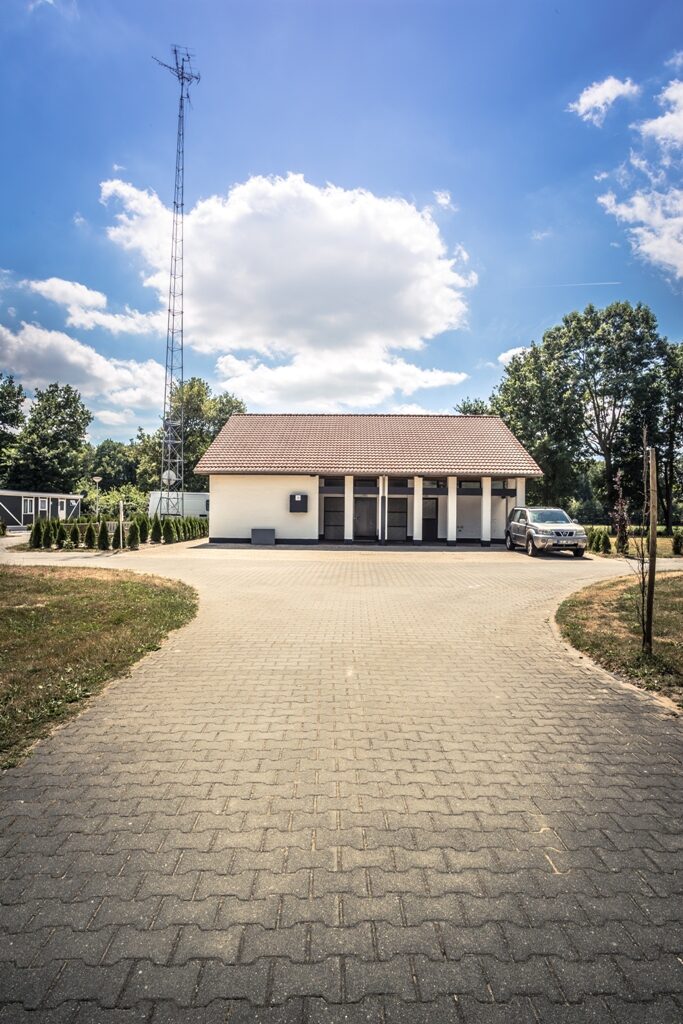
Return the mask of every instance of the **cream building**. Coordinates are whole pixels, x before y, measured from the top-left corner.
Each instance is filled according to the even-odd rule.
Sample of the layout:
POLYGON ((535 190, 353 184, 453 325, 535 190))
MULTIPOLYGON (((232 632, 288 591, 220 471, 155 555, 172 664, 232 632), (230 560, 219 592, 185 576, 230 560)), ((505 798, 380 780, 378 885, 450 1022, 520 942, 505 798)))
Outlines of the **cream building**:
POLYGON ((437 543, 478 542, 484 545, 503 540, 507 515, 515 505, 524 504, 526 480, 542 475, 538 466, 499 417, 451 415, 247 414, 232 416, 196 466, 196 472, 210 476, 209 540, 217 542, 294 543, 437 543))

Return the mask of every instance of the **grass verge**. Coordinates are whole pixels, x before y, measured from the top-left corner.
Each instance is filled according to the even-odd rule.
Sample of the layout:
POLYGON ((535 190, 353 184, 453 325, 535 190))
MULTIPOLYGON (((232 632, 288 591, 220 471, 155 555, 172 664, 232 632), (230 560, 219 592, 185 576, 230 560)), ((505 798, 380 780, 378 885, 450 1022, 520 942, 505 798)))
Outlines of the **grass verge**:
POLYGON ((652 658, 642 653, 636 603, 638 585, 633 576, 592 585, 567 599, 559 607, 556 616, 562 635, 575 647, 609 670, 645 689, 665 694, 683 709, 683 573, 669 572, 657 576, 655 596, 654 639, 652 658))
POLYGON ((195 617, 197 605, 196 591, 184 584, 156 577, 102 569, 45 567, 0 567, 0 769, 16 764, 30 743, 49 732, 52 725, 77 713, 83 701, 100 690, 106 681, 122 674, 146 653, 157 648, 166 635, 195 617))

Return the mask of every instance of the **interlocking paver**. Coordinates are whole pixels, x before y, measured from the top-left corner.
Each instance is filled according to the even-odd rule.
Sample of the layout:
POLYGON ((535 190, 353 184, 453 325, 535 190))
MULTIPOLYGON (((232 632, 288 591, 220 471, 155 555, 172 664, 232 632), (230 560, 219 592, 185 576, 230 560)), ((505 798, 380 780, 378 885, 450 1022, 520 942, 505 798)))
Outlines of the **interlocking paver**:
POLYGON ((497 552, 215 549, 200 543, 106 557, 69 554, 72 564, 113 565, 182 577, 200 590, 200 614, 0 780, 0 1024, 176 1024, 323 1024, 498 1024, 665 1024, 683 1019, 681 857, 681 727, 655 700, 622 686, 565 648, 546 620, 561 597, 587 582, 616 574, 621 566, 604 560, 529 559, 497 552))

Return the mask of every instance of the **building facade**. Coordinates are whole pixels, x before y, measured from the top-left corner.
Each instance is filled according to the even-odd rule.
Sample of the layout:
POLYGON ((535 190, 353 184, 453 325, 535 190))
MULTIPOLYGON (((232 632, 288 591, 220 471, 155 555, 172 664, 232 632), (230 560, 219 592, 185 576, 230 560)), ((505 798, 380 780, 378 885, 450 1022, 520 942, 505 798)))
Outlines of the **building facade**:
POLYGON ((3 490, 0 494, 0 517, 9 528, 30 528, 36 519, 60 519, 65 521, 77 519, 80 514, 81 494, 59 494, 28 490, 21 491, 3 490))
POLYGON ((538 466, 499 418, 490 416, 245 414, 232 416, 195 468, 210 477, 210 540, 214 542, 337 543, 437 543, 477 542, 484 545, 503 540, 508 512, 517 504, 524 504, 526 480, 542 475, 538 466))

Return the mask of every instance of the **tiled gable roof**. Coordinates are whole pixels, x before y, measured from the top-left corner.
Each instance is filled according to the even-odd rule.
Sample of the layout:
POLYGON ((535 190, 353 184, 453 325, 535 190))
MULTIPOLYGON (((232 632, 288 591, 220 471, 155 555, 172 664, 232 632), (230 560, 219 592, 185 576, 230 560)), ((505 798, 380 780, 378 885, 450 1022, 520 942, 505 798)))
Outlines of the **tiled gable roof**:
POLYGON ((367 414, 236 414, 231 416, 194 469, 201 474, 232 474, 397 475, 451 475, 540 476, 541 470, 499 417, 490 416, 367 414))

